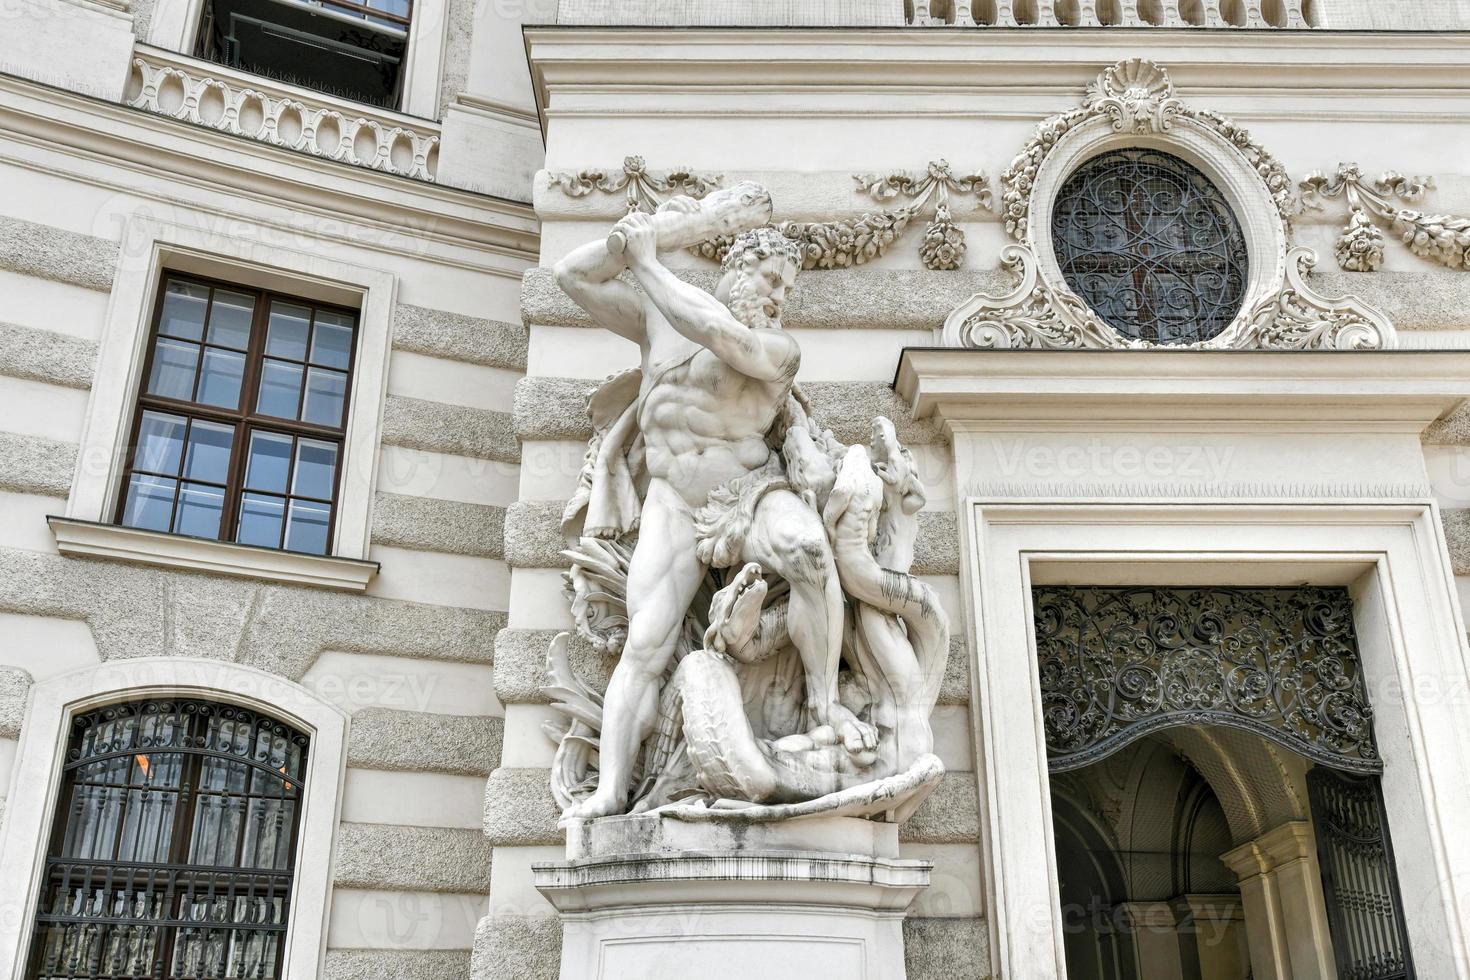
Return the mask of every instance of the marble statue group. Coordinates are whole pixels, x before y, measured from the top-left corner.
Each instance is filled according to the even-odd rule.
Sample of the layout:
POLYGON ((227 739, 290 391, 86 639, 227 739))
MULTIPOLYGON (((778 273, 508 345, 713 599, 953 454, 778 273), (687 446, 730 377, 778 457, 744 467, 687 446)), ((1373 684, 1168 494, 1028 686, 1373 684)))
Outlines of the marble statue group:
POLYGON ((924 491, 912 456, 886 418, 874 419, 869 444, 846 446, 820 425, 796 381, 803 352, 781 325, 782 306, 802 263, 798 245, 769 226, 772 208, 767 190, 749 182, 696 199, 671 197, 652 214, 632 212, 608 236, 573 250, 557 267, 558 283, 601 326, 639 345, 642 367, 608 379, 588 400, 594 433, 562 528, 580 543, 569 551, 568 589, 578 630, 595 649, 618 657, 604 695, 572 669, 567 634, 551 644, 546 690, 566 721, 549 732, 559 742, 552 786, 567 821, 655 810, 680 819, 778 820, 818 813, 905 817, 942 775, 928 724, 948 656, 949 626, 932 588, 909 573, 924 491), (726 243, 720 283, 712 295, 680 279, 660 256, 713 240, 726 243))

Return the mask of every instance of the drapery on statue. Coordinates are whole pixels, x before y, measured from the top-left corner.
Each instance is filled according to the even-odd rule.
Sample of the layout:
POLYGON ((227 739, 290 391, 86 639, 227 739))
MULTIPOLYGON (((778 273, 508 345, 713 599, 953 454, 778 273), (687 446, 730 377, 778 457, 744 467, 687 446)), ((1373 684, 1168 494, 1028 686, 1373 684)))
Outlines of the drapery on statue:
POLYGON ((548 733, 559 743, 552 785, 567 820, 660 809, 685 819, 705 819, 737 807, 745 819, 772 819, 819 812, 908 815, 942 774, 928 725, 948 652, 948 623, 931 588, 908 573, 923 489, 888 419, 875 419, 871 446, 844 446, 813 420, 795 380, 802 352, 780 325, 781 306, 801 264, 795 244, 770 228, 771 200, 765 189, 747 182, 702 199, 672 198, 653 215, 634 213, 621 219, 610 237, 574 249, 556 268, 560 286, 603 326, 640 345, 642 367, 611 378, 588 400, 594 431, 563 527, 581 537, 567 578, 579 631, 600 650, 621 653, 603 700, 571 671, 565 633, 551 645, 547 689, 568 720, 548 733), (715 296, 679 280, 657 256, 719 236, 734 236, 715 296))

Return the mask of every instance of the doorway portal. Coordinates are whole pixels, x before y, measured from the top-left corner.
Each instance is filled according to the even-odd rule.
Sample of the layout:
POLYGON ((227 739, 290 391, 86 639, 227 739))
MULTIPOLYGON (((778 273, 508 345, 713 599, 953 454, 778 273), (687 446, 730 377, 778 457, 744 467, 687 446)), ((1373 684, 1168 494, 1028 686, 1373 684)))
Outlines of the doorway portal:
POLYGON ((1046 586, 1033 590, 1037 654, 1047 740, 1064 951, 1071 980, 1245 980, 1413 979, 1378 777, 1380 769, 1347 590, 1046 586))

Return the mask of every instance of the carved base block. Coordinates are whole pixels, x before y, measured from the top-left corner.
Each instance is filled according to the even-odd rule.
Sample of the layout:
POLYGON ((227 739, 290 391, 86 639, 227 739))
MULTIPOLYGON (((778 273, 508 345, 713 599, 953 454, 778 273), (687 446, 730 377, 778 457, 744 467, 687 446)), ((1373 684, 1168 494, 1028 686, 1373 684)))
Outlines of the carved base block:
POLYGON ((851 817, 815 818, 764 824, 741 822, 736 811, 727 821, 694 823, 646 815, 573 822, 568 829, 568 861, 535 865, 536 886, 561 913, 563 928, 561 980, 606 980, 635 977, 645 980, 748 980, 807 980, 820 976, 904 978, 902 922, 906 908, 929 881, 930 862, 898 859, 897 826, 851 817))

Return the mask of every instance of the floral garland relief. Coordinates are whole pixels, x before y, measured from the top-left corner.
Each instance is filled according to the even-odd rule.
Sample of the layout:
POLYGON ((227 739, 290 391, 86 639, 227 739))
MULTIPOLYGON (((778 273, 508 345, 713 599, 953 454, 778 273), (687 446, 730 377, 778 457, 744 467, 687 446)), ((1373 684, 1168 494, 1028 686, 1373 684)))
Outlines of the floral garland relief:
POLYGON ((1435 261, 1451 269, 1470 270, 1470 218, 1444 214, 1430 215, 1418 210, 1399 207, 1396 202, 1417 203, 1434 185, 1431 176, 1407 176, 1390 170, 1369 183, 1357 164, 1340 164, 1331 177, 1314 171, 1301 182, 1302 198, 1307 207, 1322 211, 1324 199, 1344 197, 1350 210, 1348 221, 1335 244, 1335 254, 1340 267, 1346 271, 1369 272, 1380 270, 1384 259, 1384 236, 1378 225, 1387 226, 1414 255, 1435 261))
MULTIPOLYGON (((945 160, 932 161, 923 173, 854 174, 858 188, 880 204, 905 198, 903 205, 864 214, 858 219, 827 222, 780 221, 772 226, 798 244, 804 269, 834 269, 859 266, 882 256, 932 204, 934 214, 925 226, 919 250, 924 267, 937 271, 957 270, 963 263, 966 250, 965 232, 953 221, 949 194, 974 195, 979 204, 987 208, 992 204, 988 179, 979 172, 957 177, 945 160)), ((595 192, 626 193, 628 210, 653 212, 671 195, 682 194, 698 200, 722 184, 723 175, 676 169, 661 175, 648 171, 642 157, 630 156, 624 160, 622 173, 593 170, 548 173, 549 185, 576 199, 595 192)), ((720 262, 732 240, 717 237, 690 248, 691 253, 720 262)))

